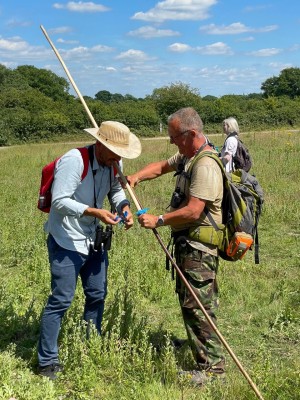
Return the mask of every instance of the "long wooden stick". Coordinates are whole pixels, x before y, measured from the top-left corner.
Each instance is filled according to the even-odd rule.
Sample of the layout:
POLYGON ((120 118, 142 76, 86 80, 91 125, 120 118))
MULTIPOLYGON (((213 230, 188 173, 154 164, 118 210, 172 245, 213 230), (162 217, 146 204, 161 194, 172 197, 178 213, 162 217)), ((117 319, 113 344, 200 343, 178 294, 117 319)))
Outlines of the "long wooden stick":
POLYGON ((82 103, 91 121, 95 128, 98 128, 97 124, 86 103, 79 90, 65 64, 59 53, 48 35, 46 31, 42 25, 40 25, 40 27, 46 38, 49 43, 65 71, 74 89, 82 103))
MULTIPOLYGON (((257 387, 239 361, 221 333, 220 332, 207 312, 195 293, 193 289, 176 263, 166 247, 165 246, 159 234, 155 228, 152 230, 165 253, 186 287, 188 289, 210 325, 215 332, 222 343, 254 391, 257 396, 260 400, 264 400, 257 387)), ((49 37, 42 25, 41 24, 41 28, 44 34, 51 46, 63 67, 68 77, 84 107, 89 117, 95 128, 99 128, 91 113, 84 99, 81 95, 64 62, 49 37)), ((128 183, 119 166, 118 163, 114 163, 115 166, 122 181, 129 193, 138 211, 142 210, 142 207, 135 194, 133 190, 128 183)))

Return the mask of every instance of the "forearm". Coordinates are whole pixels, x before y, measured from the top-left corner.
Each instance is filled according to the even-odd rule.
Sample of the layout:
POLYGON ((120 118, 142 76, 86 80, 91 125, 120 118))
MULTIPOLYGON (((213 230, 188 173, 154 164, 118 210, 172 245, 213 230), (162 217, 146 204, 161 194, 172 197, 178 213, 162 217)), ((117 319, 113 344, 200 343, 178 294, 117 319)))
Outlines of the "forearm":
POLYGON ((227 154, 224 155, 221 159, 223 163, 223 165, 225 165, 231 160, 232 156, 232 155, 227 153, 227 154))
POLYGON ((103 209, 100 209, 91 207, 87 207, 83 213, 82 215, 86 216, 90 216, 98 219, 104 223, 114 225, 118 223, 116 219, 116 215, 107 210, 103 209))
POLYGON ((171 171, 172 171, 172 168, 171 168, 166 160, 162 161, 151 163, 147 165, 143 168, 135 173, 127 177, 128 182, 133 186, 137 185, 140 182, 154 179, 162 175, 171 171))
MULTIPOLYGON (((205 207, 205 202, 199 199, 195 198, 191 198, 189 202, 186 206, 163 215, 163 226, 169 225, 173 227, 185 226, 194 221, 198 220, 205 207)), ((142 214, 139 218, 139 223, 147 229, 152 229, 161 226, 158 222, 159 217, 151 214, 142 214)))
POLYGON ((164 225, 176 226, 177 225, 186 224, 198 220, 203 209, 194 209, 187 206, 186 206, 177 210, 167 213, 163 215, 164 221, 164 225))

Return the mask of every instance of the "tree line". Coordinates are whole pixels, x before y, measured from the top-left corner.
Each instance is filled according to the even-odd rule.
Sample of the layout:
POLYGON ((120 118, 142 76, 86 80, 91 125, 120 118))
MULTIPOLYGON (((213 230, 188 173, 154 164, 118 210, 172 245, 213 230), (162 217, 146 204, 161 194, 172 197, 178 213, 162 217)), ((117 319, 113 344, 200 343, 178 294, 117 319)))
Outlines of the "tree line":
MULTIPOLYGON (((153 90, 153 93, 142 98, 136 98, 129 94, 123 95, 103 90, 97 92, 94 97, 84 96, 86 102, 93 116, 99 125, 103 120, 117 120, 127 125, 136 134, 140 137, 166 135, 167 116, 181 107, 192 106, 200 113, 205 125, 205 131, 210 134, 221 132, 221 123, 226 117, 233 116, 238 120, 241 131, 255 131, 269 129, 300 127, 300 68, 288 68, 281 71, 279 76, 269 78, 261 84, 262 92, 245 95, 228 94, 220 97, 210 96, 201 97, 199 91, 182 82, 178 82, 153 90)), ((27 65, 20 66, 15 69, 9 69, 0 64, 0 146, 18 143, 51 140, 58 137, 80 135, 83 129, 92 125, 79 99, 69 93, 70 86, 67 80, 46 69, 39 69, 33 66, 27 65)))

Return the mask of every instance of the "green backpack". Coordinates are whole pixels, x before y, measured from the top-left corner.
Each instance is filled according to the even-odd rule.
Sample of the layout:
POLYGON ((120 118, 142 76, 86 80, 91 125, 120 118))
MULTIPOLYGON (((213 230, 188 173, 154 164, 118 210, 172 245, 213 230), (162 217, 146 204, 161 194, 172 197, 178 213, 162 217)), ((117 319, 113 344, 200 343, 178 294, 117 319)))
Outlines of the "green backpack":
POLYGON ((227 173, 218 155, 210 151, 205 151, 198 154, 194 159, 189 167, 187 173, 190 177, 193 166, 198 159, 207 156, 213 158, 218 164, 223 174, 223 178, 224 188, 222 204, 222 224, 217 224, 205 206, 204 211, 212 226, 200 226, 195 229, 191 227, 188 237, 192 240, 217 245, 219 250, 219 255, 224 259, 228 261, 233 261, 240 260, 245 254, 248 249, 252 249, 255 241, 255 263, 259 264, 259 257, 258 253, 259 247, 257 230, 259 218, 261 214, 263 201, 263 191, 255 176, 251 175, 244 170, 240 169, 227 173))

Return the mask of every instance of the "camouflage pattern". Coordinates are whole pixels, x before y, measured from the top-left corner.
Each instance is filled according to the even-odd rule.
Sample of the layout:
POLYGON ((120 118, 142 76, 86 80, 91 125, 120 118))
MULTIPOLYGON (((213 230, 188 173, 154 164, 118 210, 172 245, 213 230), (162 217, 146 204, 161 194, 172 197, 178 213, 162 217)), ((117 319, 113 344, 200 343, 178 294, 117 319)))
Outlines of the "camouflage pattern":
MULTIPOLYGON (((191 349, 199 368, 218 373, 224 372, 225 363, 222 344, 214 330, 210 326, 190 292, 177 274, 176 279, 176 291, 178 294, 183 317, 191 349)), ((216 325, 216 311, 218 307, 218 288, 216 278, 219 262, 217 257, 193 248, 187 242, 175 243, 175 255, 177 264, 212 320, 216 325)))

